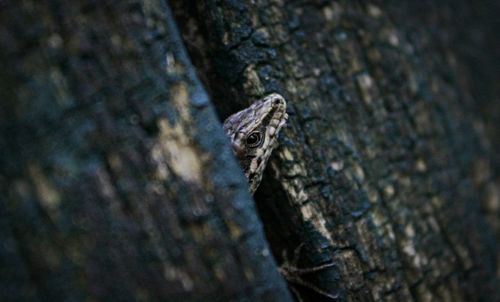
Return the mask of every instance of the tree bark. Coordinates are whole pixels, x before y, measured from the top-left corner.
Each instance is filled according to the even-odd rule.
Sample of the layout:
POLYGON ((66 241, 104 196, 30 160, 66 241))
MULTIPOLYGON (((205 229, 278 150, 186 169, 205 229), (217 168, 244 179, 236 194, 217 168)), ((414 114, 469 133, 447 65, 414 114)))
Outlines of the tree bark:
POLYGON ((1 169, 0 186, 0 301, 6 301, 261 301, 291 301, 286 285, 280 276, 267 244, 243 175, 234 159, 216 115, 189 62, 170 12, 164 2, 160 1, 22 1, 2 2, 0 12, 0 37, 1 61, 6 64, 1 73, 0 165, 1 169))
MULTIPOLYGON (((222 118, 247 105, 250 99, 275 90, 283 94, 296 114, 285 133, 255 198, 271 246, 280 263, 283 249, 290 253, 298 246, 303 245, 299 266, 309 267, 332 262, 334 266, 309 275, 307 280, 322 290, 339 295, 339 300, 358 301, 388 300, 403 301, 495 301, 499 299, 500 179, 494 169, 498 167, 498 114, 498 89, 487 85, 496 85, 498 76, 487 72, 494 67, 473 66, 471 59, 482 45, 500 45, 491 20, 482 17, 499 13, 498 5, 471 3, 464 1, 319 1, 207 1, 194 5, 176 2, 175 12, 191 54, 222 118), (478 69, 482 69, 482 82, 475 77, 478 69), (477 109, 488 101, 488 110, 477 109)), ((304 300, 316 301, 326 298, 302 285, 297 288, 304 300)), ((497 62, 498 54, 491 51, 481 58, 482 62, 497 62)))
MULTIPOLYGON (((31 300, 292 301, 273 258, 281 263, 298 251, 298 267, 331 266, 301 277, 308 283, 344 301, 498 301, 500 233, 499 116, 497 73, 485 62, 498 62, 498 55, 480 51, 487 45, 500 46, 487 16, 500 12, 499 6, 459 1, 326 1, 239 0, 170 1, 177 25, 164 1, 38 1, 0 2, 0 56, 6 67, 0 72, 1 99, 0 110, 0 299, 4 301, 31 300), (223 119, 269 91, 284 94, 293 113, 255 198, 258 214, 211 104, 223 119), (475 65, 478 52, 485 68, 475 65), (184 40, 178 38, 176 26, 180 27, 184 40), (204 82, 210 100, 197 78, 204 82)), ((308 287, 288 284, 305 301, 332 300, 308 287)))

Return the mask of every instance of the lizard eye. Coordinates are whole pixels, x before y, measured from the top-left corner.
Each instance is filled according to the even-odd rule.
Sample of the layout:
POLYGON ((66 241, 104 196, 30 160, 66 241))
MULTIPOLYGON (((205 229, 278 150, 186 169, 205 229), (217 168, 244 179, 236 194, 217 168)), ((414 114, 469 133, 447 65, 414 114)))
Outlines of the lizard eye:
POLYGON ((254 132, 247 136, 246 141, 246 145, 250 147, 255 147, 259 145, 261 141, 261 136, 259 132, 254 132))

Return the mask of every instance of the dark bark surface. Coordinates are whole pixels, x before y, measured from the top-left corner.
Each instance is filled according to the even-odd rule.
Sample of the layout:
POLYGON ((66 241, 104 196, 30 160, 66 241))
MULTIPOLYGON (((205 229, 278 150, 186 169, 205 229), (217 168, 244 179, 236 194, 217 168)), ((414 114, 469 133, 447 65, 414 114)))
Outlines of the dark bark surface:
MULTIPOLYGON (((333 262, 335 266, 310 275, 308 280, 323 290, 340 295, 338 300, 495 301, 499 300, 498 229, 500 207, 498 173, 498 94, 496 86, 498 54, 494 49, 481 51, 482 46, 499 44, 491 16, 499 12, 497 5, 479 3, 422 1, 207 1, 193 5, 177 2, 174 10, 192 57, 222 118, 246 105, 253 98, 272 91, 283 93, 295 113, 255 197, 272 248, 279 261, 283 250, 290 252, 303 243, 299 266, 310 266, 333 262), (475 52, 481 54, 480 61, 491 66, 474 66, 475 52)), ((321 296, 304 287, 297 287, 303 298, 316 302, 321 296)))
MULTIPOLYGON (((280 262, 301 246, 298 267, 333 264, 303 279, 344 301, 498 301, 500 218, 499 132, 498 50, 494 18, 500 11, 499 5, 450 1, 330 1, 240 0, 170 1, 176 23, 164 1, 34 1, 0 1, 0 58, 4 65, 0 77, 0 300, 65 301, 95 300, 194 301, 291 301, 272 255, 280 262), (196 77, 202 80, 221 119, 270 91, 285 95, 293 115, 254 198, 259 216, 208 97, 196 77), (185 41, 178 38, 175 26, 179 26, 185 41), (183 41, 189 50, 189 59, 183 48, 183 41)), ((304 301, 332 301, 305 286, 294 286, 304 301)))
POLYGON ((219 122, 188 60, 169 11, 163 1, 2 1, 0 11, 1 82, 0 135, 0 301, 199 301, 203 300, 246 301, 290 301, 290 296, 269 251, 244 178, 233 156, 219 122))

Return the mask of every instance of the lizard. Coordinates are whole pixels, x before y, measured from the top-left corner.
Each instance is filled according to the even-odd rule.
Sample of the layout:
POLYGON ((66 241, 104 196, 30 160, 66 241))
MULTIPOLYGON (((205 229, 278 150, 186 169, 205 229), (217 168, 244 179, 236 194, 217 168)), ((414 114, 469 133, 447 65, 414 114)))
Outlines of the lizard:
MULTIPOLYGON (((286 124, 288 118, 286 98, 277 93, 272 93, 255 102, 247 108, 236 113, 228 117, 223 124, 223 128, 230 140, 233 151, 243 169, 244 173, 248 180, 250 193, 253 194, 261 182, 262 175, 272 152, 278 144, 278 136, 281 130, 286 124)), ((329 293, 302 279, 300 276, 304 274, 313 273, 333 266, 332 262, 315 267, 307 268, 298 268, 296 265, 302 244, 296 250, 294 259, 291 263, 285 255, 284 258, 284 263, 280 266, 279 270, 283 277, 290 283, 304 286, 319 294, 335 300, 338 297, 329 293)), ((292 287, 290 288, 301 302, 302 300, 298 292, 292 287)))
POLYGON ((278 144, 278 136, 281 130, 287 121, 288 117, 286 110, 287 106, 285 98, 277 93, 272 93, 259 100, 255 101, 251 106, 228 117, 223 124, 223 128, 230 140, 233 151, 243 169, 244 173, 248 180, 250 193, 253 194, 261 182, 262 175, 272 152, 278 144))

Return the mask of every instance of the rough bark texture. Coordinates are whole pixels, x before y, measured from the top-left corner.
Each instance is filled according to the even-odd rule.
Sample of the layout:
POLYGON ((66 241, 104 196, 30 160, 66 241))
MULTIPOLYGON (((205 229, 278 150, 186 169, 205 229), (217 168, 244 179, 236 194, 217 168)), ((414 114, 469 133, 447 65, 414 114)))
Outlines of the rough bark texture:
POLYGON ((256 301, 291 301, 290 296, 273 260, 264 238, 262 226, 256 215, 244 176, 235 161, 219 122, 189 63, 169 10, 163 1, 1 1, 0 6, 0 54, 3 65, 0 74, 0 170, 0 301, 199 301, 203 300, 256 301))
MULTIPOLYGON (((223 1, 208 0, 195 3, 175 2, 174 10, 192 57, 222 117, 247 105, 251 98, 273 91, 283 94, 296 115, 283 135, 282 141, 255 197, 274 254, 281 261, 280 254, 303 244, 299 267, 334 262, 335 266, 309 276, 308 280, 322 289, 339 296, 339 300, 450 301, 499 301, 499 214, 500 212, 498 162, 498 98, 498 68, 474 66, 474 52, 485 55, 479 61, 493 65, 499 60, 493 48, 483 52, 479 49, 486 45, 499 46, 492 20, 485 17, 500 13, 498 5, 461 1, 342 1, 223 1), (488 109, 477 110, 487 103, 488 109)), ((297 287, 303 298, 316 302, 321 296, 304 287, 297 287)))
MULTIPOLYGON (((331 267, 306 276, 305 280, 345 301, 499 301, 500 169, 498 68, 498 41, 491 17, 500 14, 499 5, 458 1, 363 1, 214 0, 170 2, 198 72, 222 119, 265 93, 275 91, 285 95, 294 114, 255 197, 260 219, 208 98, 198 82, 177 34, 169 9, 163 1, 0 1, 0 94, 0 300, 67 301, 93 300, 196 301, 291 301, 265 241, 261 221, 276 259, 302 245, 298 267, 334 263, 331 267)), ((296 286, 305 301, 329 300, 308 288, 296 286)))

